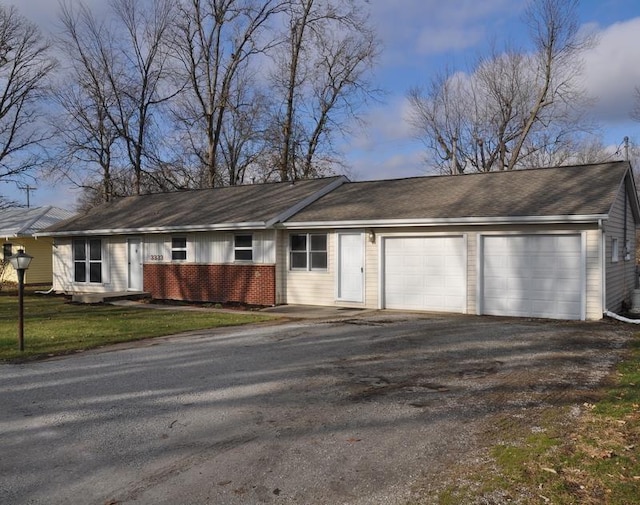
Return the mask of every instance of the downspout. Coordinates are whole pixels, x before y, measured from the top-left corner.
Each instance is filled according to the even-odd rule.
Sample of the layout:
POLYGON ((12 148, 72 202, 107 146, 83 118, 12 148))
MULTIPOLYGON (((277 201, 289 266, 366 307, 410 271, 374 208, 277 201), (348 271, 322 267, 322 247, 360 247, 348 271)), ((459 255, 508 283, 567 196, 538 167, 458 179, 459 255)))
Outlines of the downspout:
POLYGON ((601 271, 601 289, 602 301, 603 313, 608 312, 607 304, 606 289, 606 243, 605 226, 602 219, 598 219, 598 229, 600 233, 599 248, 601 271))
POLYGON ((627 323, 636 324, 640 324, 640 320, 638 319, 632 319, 613 313, 609 311, 605 311, 605 315, 608 317, 627 323))
MULTIPOLYGON (((627 294, 626 280, 627 282, 626 272, 627 268, 626 263, 630 254, 628 246, 627 223, 628 225, 628 194, 627 181, 628 171, 623 179, 624 201, 624 216, 623 245, 624 249, 623 266, 623 293, 627 294)), ((623 140, 625 147, 625 161, 629 164, 629 137, 625 136, 623 140)), ((634 289, 635 287, 635 281, 634 283, 634 289)))
POLYGON ((627 279, 626 272, 627 269, 626 264, 629 253, 627 242, 627 216, 628 196, 627 191, 626 182, 625 180, 624 189, 624 213, 623 224, 624 228, 623 233, 623 248, 624 253, 622 265, 623 265, 623 292, 626 299, 627 288, 626 283, 627 279))

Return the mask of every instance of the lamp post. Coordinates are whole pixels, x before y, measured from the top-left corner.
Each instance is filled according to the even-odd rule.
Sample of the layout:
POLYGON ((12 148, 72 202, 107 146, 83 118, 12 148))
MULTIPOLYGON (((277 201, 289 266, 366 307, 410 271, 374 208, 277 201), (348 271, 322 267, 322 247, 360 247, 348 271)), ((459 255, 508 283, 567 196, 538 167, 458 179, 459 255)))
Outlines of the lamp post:
POLYGON ((25 272, 28 268, 33 257, 25 253, 21 248, 16 255, 12 255, 9 260, 17 273, 18 281, 19 315, 18 337, 19 339, 19 350, 24 352, 24 278, 25 272))

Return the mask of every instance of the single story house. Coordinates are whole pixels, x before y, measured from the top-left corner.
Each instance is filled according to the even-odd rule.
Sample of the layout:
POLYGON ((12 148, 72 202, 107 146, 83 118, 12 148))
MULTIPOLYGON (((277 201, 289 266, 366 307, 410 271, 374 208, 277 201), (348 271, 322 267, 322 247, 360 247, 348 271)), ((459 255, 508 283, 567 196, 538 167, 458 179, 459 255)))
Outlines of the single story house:
POLYGON ((605 310, 619 311, 630 300, 635 284, 635 236, 640 217, 640 207, 629 162, 612 163, 462 175, 351 182, 342 177, 315 180, 242 186, 124 198, 47 229, 46 235, 54 238, 54 289, 67 292, 148 291, 155 298, 221 302, 234 301, 258 305, 303 304, 570 319, 601 319, 605 310))
POLYGON ((46 231, 47 236, 53 238, 54 274, 53 286, 56 291, 65 293, 148 292, 153 298, 196 301, 233 302, 262 305, 274 305, 279 302, 276 293, 276 226, 305 206, 347 181, 343 176, 283 183, 257 184, 126 197, 95 207, 89 212, 53 226, 46 231))
POLYGON ((34 258, 25 274, 25 283, 35 285, 52 284, 52 239, 47 237, 37 238, 35 235, 42 230, 56 223, 69 218, 75 214, 71 211, 51 206, 46 207, 24 208, 9 208, 0 210, 0 240, 2 244, 0 278, 0 282, 17 282, 17 273, 8 263, 9 258, 19 250, 23 250, 34 258))

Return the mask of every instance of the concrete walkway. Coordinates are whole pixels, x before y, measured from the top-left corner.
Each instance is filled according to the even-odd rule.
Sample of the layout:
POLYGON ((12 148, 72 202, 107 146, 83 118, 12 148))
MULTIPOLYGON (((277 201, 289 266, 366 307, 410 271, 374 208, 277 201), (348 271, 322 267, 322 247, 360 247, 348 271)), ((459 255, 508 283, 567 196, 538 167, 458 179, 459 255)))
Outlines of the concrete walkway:
POLYGON ((338 319, 355 317, 376 312, 372 309, 349 308, 347 307, 325 306, 296 305, 282 305, 278 306, 261 309, 262 312, 289 318, 310 319, 338 319))
MULTIPOLYGON (((277 317, 281 317, 293 319, 310 319, 314 320, 329 319, 333 320, 338 319, 350 318, 376 312, 374 309, 368 309, 328 306, 296 305, 280 305, 255 310, 255 312, 269 314, 277 317)), ((116 300, 108 303, 120 306, 140 308, 146 308, 158 310, 179 310, 203 312, 222 312, 227 313, 252 312, 226 308, 205 307, 196 305, 168 304, 160 304, 148 303, 132 300, 116 300)))

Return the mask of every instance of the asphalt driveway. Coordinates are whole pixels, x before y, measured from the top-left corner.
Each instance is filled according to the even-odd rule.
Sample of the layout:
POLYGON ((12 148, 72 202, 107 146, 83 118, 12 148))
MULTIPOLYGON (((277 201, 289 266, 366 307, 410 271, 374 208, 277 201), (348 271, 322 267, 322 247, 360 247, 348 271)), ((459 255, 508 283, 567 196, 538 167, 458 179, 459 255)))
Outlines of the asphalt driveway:
POLYGON ((373 312, 338 321, 308 321, 201 332, 19 365, 0 365, 0 504, 252 504, 403 504, 418 494, 427 498, 450 464, 481 450, 486 433, 512 421, 534 423, 538 415, 550 405, 572 405, 576 413, 619 358, 632 332, 618 323, 555 322, 468 316, 449 317, 373 312))

